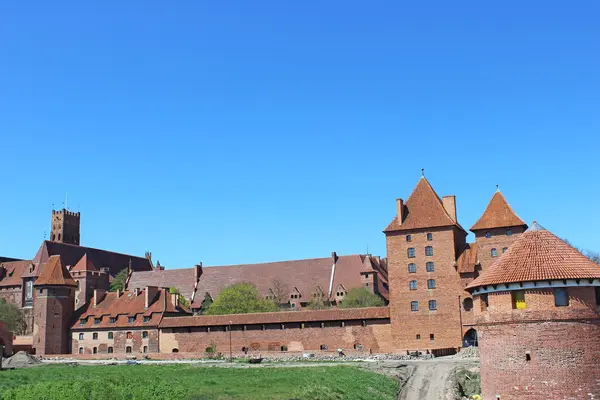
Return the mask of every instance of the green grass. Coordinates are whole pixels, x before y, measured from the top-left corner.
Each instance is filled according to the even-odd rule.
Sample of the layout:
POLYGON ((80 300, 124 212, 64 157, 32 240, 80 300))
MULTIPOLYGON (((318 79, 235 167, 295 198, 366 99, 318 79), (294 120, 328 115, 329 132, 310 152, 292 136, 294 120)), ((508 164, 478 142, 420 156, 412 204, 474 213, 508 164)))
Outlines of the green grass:
POLYGON ((321 367, 232 368, 173 365, 121 365, 117 366, 44 366, 20 370, 4 371, 0 374, 0 399, 39 400, 93 400, 118 399, 138 400, 156 399, 217 400, 226 399, 337 400, 350 399, 381 400, 396 399, 399 384, 391 378, 354 367, 343 366, 321 367))

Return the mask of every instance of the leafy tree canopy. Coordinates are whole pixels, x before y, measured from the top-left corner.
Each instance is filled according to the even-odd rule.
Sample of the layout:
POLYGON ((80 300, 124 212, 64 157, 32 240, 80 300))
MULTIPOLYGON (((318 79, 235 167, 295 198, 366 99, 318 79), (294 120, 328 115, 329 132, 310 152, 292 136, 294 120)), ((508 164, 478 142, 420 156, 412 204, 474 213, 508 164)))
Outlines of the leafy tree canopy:
POLYGON ((359 288, 354 288, 348 291, 344 299, 339 306, 341 308, 352 308, 375 307, 384 306, 385 304, 384 300, 377 295, 371 292, 365 287, 357 287, 359 288))
POLYGON ((190 303, 189 302, 180 292, 177 288, 172 287, 170 288, 169 289, 169 293, 173 294, 178 296, 179 304, 185 308, 189 308, 190 307, 190 303))
POLYGON ((125 285, 127 278, 128 270, 129 269, 125 268, 119 272, 114 278, 110 284, 109 291, 114 291, 121 290, 121 291, 125 289, 125 285))
POLYGON ((26 329, 26 323, 24 315, 21 309, 15 305, 4 300, 0 298, 0 319, 7 324, 9 330, 15 334, 20 335, 25 333, 26 329))
POLYGON ((273 301, 262 298, 253 284, 245 282, 241 282, 230 286, 223 289, 208 308, 205 313, 205 315, 240 314, 246 313, 267 312, 278 311, 278 307, 273 301))

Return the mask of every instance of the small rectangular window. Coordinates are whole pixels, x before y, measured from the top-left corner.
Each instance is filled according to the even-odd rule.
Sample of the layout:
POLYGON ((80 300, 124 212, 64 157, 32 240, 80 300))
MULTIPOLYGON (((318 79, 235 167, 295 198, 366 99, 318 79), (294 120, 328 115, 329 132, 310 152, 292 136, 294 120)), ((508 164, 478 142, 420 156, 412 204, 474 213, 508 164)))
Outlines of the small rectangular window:
POLYGON ((514 291, 511 293, 512 297, 512 303, 513 309, 524 309, 526 308, 525 295, 524 291, 520 290, 521 291, 514 291))
POLYGON ((432 241, 433 239, 432 233, 427 233, 427 239, 428 241, 432 241))
POLYGON ((506 231, 506 235, 508 236, 512 236, 512 231, 511 229, 507 229, 506 231))
POLYGON ((93 335, 93 340, 98 340, 98 333, 94 332, 93 335))
POLYGON ((555 288, 554 291, 554 295, 555 305, 556 307, 569 306, 569 297, 567 288, 555 288))
POLYGON ((83 340, 84 338, 84 333, 79 333, 79 340, 83 340))
POLYGON ((415 280, 413 280, 409 282, 409 289, 412 290, 417 290, 417 281, 415 280))
POLYGON ((436 310, 437 310, 437 301, 435 300, 429 300, 429 310, 433 311, 436 310))
POLYGON ((117 319, 116 317, 110 317, 109 322, 109 323, 113 324, 116 323, 117 319))
POLYGON ((151 317, 149 316, 144 316, 144 320, 143 320, 145 323, 150 322, 151 317))
POLYGON ((85 325, 87 322, 87 318, 82 318, 84 319, 80 319, 80 325, 85 325))
POLYGON ((414 263, 410 263, 408 266, 408 272, 411 273, 416 273, 416 264, 414 263))
POLYGON ((425 255, 428 256, 433 256, 434 252, 433 251, 433 247, 431 246, 426 246, 425 251, 425 255))
POLYGON ((108 347, 107 352, 111 354, 113 353, 113 347, 108 347))
POLYGON ((427 262, 426 265, 426 271, 429 272, 434 272, 435 269, 434 262, 427 262))
POLYGON ((135 322, 136 317, 135 316, 131 316, 129 317, 128 318, 128 322, 131 323, 135 322))
POLYGON ((112 335, 114 335, 113 332, 108 332, 108 339, 113 339, 114 336, 112 335))
POLYGON ((407 251, 408 258, 415 258, 415 248, 408 248, 407 251))
POLYGON ((410 234, 408 235, 406 235, 406 242, 411 242, 412 240, 412 238, 410 234))
POLYGON ((427 282, 427 288, 430 289, 435 289, 436 287, 436 283, 434 279, 429 279, 427 282))
POLYGON ((98 318, 95 318, 94 320, 94 324, 96 324, 96 325, 101 323, 102 319, 102 317, 98 318))
POLYGON ((419 305, 418 301, 412 301, 411 304, 411 311, 413 312, 418 311, 419 307, 419 305))
POLYGON ((480 295, 480 299, 481 311, 486 311, 488 308, 489 303, 488 302, 488 294, 486 293, 480 295))
POLYGON ((505 253, 508 249, 508 247, 504 247, 502 250, 502 253, 505 253))
POLYGON ((416 340, 420 340, 421 339, 421 335, 419 334, 416 335, 416 340))
POLYGON ((496 248, 492 248, 491 251, 491 257, 497 257, 497 252, 496 248))
POLYGON ((435 340, 435 338, 434 334, 430 334, 430 340, 433 340, 431 341, 435 340))
POLYGON ((147 331, 143 331, 142 333, 142 337, 143 339, 147 339, 148 337, 148 333, 147 331))

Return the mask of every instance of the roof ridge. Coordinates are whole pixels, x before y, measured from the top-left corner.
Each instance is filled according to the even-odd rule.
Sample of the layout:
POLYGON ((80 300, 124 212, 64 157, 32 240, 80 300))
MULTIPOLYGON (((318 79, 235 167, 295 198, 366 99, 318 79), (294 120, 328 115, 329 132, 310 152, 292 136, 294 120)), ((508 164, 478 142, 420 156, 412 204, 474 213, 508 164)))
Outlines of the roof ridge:
POLYGON ((101 252, 114 254, 118 255, 131 257, 138 258, 146 261, 146 257, 139 256, 108 250, 107 250, 96 248, 85 246, 76 245, 68 243, 58 242, 54 242, 46 240, 45 239, 44 243, 48 243, 64 245, 65 246, 84 249, 97 251, 101 252))

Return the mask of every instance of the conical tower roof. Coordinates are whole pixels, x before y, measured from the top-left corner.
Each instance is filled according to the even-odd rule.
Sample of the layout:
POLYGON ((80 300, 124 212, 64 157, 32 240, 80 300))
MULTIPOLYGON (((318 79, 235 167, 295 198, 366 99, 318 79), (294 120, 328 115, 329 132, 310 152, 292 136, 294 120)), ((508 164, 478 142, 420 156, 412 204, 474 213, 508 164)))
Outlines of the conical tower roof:
POLYGON ((466 288, 469 289, 483 286, 510 283, 540 281, 574 279, 593 279, 600 278, 600 265, 593 262, 563 240, 534 222, 532 226, 524 233, 518 237, 508 250, 466 288))
POLYGON ((82 257, 72 269, 71 272, 78 272, 89 271, 98 272, 98 270, 94 265, 87 255, 87 253, 85 253, 82 257))
POLYGON ((47 285, 54 286, 76 286, 76 282, 71 277, 68 271, 62 262, 60 256, 51 256, 46 264, 43 268, 38 278, 35 282, 35 286, 47 285))
POLYGON ((397 215, 384 231, 387 232, 449 226, 456 226, 463 230, 461 226, 451 218, 444 208, 442 201, 430 184, 423 175, 418 182, 415 188, 405 203, 405 208, 407 211, 403 218, 403 221, 398 221, 397 215))
POLYGON ((475 224, 471 227, 470 231, 507 227, 526 226, 526 223, 520 218, 516 214, 500 191, 496 191, 483 214, 475 224))

